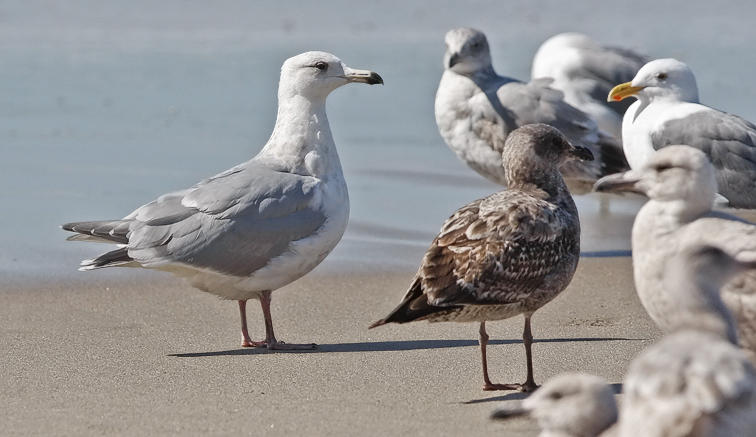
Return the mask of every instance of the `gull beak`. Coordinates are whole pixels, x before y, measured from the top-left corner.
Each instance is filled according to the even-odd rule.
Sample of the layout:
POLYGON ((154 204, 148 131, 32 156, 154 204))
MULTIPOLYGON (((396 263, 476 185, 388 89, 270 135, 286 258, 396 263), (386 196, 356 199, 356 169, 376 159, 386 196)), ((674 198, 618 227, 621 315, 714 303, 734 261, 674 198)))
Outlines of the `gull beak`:
POLYGON ((507 420, 516 417, 518 417, 529 414, 529 411, 519 406, 514 407, 502 407, 496 410, 491 414, 490 418, 493 420, 507 420))
POLYGON ((593 189, 594 192, 631 192, 645 195, 646 193, 637 186, 640 179, 633 170, 622 173, 618 173, 606 176, 600 179, 594 184, 593 189))
POLYGON ((459 62, 460 58, 459 54, 455 53, 450 56, 448 62, 447 69, 450 69, 459 62))
POLYGON ((637 95, 638 92, 646 87, 632 86, 632 82, 628 82, 616 86, 611 90, 606 101, 610 102, 615 101, 620 101, 628 97, 637 95))
POLYGON ((348 68, 345 71, 345 76, 348 81, 351 82, 365 83, 370 85, 379 84, 384 84, 383 80, 380 75, 374 72, 366 70, 360 70, 348 68))
POLYGON ((579 146, 575 146, 573 149, 567 152, 569 156, 581 161, 593 161, 594 157, 592 153, 589 149, 579 146))

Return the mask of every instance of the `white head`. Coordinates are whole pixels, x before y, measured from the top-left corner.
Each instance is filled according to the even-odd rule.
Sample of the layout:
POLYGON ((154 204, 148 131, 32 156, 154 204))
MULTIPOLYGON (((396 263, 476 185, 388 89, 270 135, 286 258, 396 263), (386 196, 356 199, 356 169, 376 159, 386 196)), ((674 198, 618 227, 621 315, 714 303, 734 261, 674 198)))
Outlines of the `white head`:
POLYGON ((492 68, 492 64, 489 46, 485 34, 480 31, 470 28, 458 28, 448 31, 445 37, 446 50, 444 58, 444 68, 459 74, 469 76, 481 70, 492 68))
POLYGON ((663 99, 695 103, 699 101, 697 84, 694 74, 686 64, 677 60, 669 58, 670 59, 659 59, 649 62, 641 68, 631 82, 616 86, 610 93, 608 99, 610 101, 618 101, 630 96, 636 96, 641 100, 652 101, 658 99, 663 99))
POLYGON ((372 84, 384 83, 382 79, 377 73, 365 70, 356 70, 347 66, 337 57, 328 53, 316 51, 310 51, 287 59, 282 66, 279 88, 279 99, 297 96, 301 96, 311 99, 324 99, 335 89, 348 83, 354 82, 372 84))
POLYGON ((540 388, 522 402, 522 408, 518 410, 500 410, 494 413, 494 418, 506 418, 521 414, 528 414, 537 421, 542 430, 542 435, 593 437, 598 436, 618 420, 618 412, 612 389, 600 378, 593 375, 578 373, 569 373, 556 376, 549 380, 540 388))
POLYGON ((656 152, 644 167, 638 171, 633 170, 625 173, 607 176, 598 181, 594 186, 594 191, 628 191, 641 193, 653 200, 663 202, 677 202, 683 211, 693 215, 703 213, 711 209, 716 197, 717 187, 714 167, 702 151, 686 145, 675 145, 665 147, 656 152))

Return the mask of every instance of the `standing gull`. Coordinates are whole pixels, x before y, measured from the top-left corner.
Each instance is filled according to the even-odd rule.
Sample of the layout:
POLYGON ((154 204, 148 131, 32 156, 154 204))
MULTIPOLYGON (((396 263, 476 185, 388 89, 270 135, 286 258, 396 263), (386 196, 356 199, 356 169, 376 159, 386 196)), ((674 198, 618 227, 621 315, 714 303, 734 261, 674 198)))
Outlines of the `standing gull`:
POLYGON ((623 119, 623 146, 626 157, 632 169, 639 170, 657 150, 670 145, 685 144, 703 151, 714 165, 720 193, 733 208, 756 208, 756 126, 738 116, 719 111, 699 103, 698 90, 695 77, 687 65, 674 59, 660 59, 649 62, 641 69, 632 81, 616 86, 610 93, 608 99, 618 101, 633 95, 639 99, 631 105, 623 119))
MULTIPOLYGON (((622 174, 607 176, 596 183, 596 191, 632 191, 644 194, 650 199, 637 214, 632 231, 632 247, 635 285, 641 302, 651 318, 665 333, 674 329, 674 321, 670 316, 678 305, 670 296, 662 281, 672 257, 687 247, 698 244, 716 245, 739 257, 756 257, 756 225, 724 213, 711 211, 717 188, 714 168, 703 152, 688 146, 668 146, 656 152, 640 171, 633 170, 622 174)), ((756 355, 756 272, 745 272, 728 281, 722 291, 722 298, 736 317, 739 341, 742 347, 756 355)))
POLYGON ((568 159, 592 160, 592 155, 588 149, 571 145, 558 130, 543 124, 531 124, 518 129, 510 134, 504 146, 503 159, 508 189, 471 203, 456 211, 443 225, 439 234, 429 248, 411 285, 398 307, 385 318, 374 323, 371 328, 389 323, 405 323, 418 320, 469 322, 480 322, 480 343, 485 390, 513 390, 532 391, 537 387, 533 378, 531 349, 532 339, 530 324, 533 313, 558 295, 570 283, 579 259, 580 226, 577 209, 557 167, 568 159), (524 384, 492 384, 488 376, 486 347, 489 339, 485 327, 486 321, 502 320, 521 314, 525 316, 523 339, 526 351, 527 378, 524 384))
POLYGON ((623 386, 623 399, 619 427, 619 437, 716 436, 752 436, 756 425, 756 372, 741 349, 731 343, 735 328, 730 314, 719 297, 719 289, 731 275, 756 268, 755 262, 743 263, 735 260, 720 249, 710 246, 698 246, 684 250, 670 261, 668 271, 664 278, 665 286, 675 303, 674 312, 670 313, 673 331, 636 358, 629 368, 623 386))
POLYGON ((462 161, 487 178, 500 184, 506 184, 505 170, 502 165, 502 150, 507 136, 518 127, 533 123, 544 123, 559 129, 572 144, 590 149, 596 159, 592 162, 570 162, 563 164, 560 170, 572 189, 583 191, 601 176, 625 170, 627 166, 619 143, 606 133, 598 130, 594 119, 564 101, 562 92, 549 87, 552 79, 537 79, 527 83, 498 75, 493 68, 487 39, 482 32, 467 28, 449 30, 445 38, 447 48, 444 59, 444 72, 436 95, 435 114, 441 136, 462 161))
POLYGON ((621 138, 622 117, 629 106, 630 102, 607 101, 606 97, 615 84, 632 80, 638 71, 647 61, 646 57, 631 50, 617 47, 604 46, 584 34, 569 32, 552 36, 540 46, 533 60, 531 75, 532 79, 547 78, 554 79, 550 86, 564 93, 564 100, 569 104, 592 116, 596 121, 599 129, 609 133, 616 138, 621 138))
POLYGON ((115 266, 140 267, 170 272, 187 280, 192 286, 223 298, 238 301, 241 318, 242 346, 275 349, 307 349, 316 345, 295 345, 278 342, 274 335, 270 310, 271 293, 308 273, 325 258, 340 240, 347 224, 349 209, 347 188, 325 111, 326 96, 338 87, 353 82, 372 84, 383 83, 379 75, 369 71, 351 69, 335 56, 321 52, 307 52, 291 58, 283 64, 278 92, 279 108, 274 130, 267 144, 253 159, 201 182, 191 188, 166 194, 136 210, 121 220, 77 222, 63 225, 62 229, 79 233, 68 240, 104 242, 119 245, 118 249, 81 262, 81 271, 115 266), (266 339, 260 342, 252 341, 247 330, 246 303, 249 299, 260 299, 265 321, 266 339))
POLYGON ((542 430, 540 437, 609 437, 617 429, 612 426, 617 422, 618 412, 613 390, 598 376, 580 373, 565 373, 550 379, 538 390, 522 402, 520 408, 504 407, 496 410, 492 415, 492 419, 508 419, 526 414, 537 421, 542 430))

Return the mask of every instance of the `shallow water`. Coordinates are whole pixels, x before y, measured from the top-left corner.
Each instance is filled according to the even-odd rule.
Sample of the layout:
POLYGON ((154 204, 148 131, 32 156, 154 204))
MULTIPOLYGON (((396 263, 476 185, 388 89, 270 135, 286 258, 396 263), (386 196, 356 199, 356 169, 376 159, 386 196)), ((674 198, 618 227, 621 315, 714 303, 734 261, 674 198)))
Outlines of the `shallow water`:
MULTIPOLYGON (((101 1, 0 3, 0 197, 5 205, 0 220, 0 270, 5 278, 73 275, 79 260, 99 253, 105 246, 66 242, 58 225, 68 221, 118 218, 165 192, 185 187, 254 156, 266 141, 274 123, 279 68, 284 59, 307 50, 323 50, 336 54, 352 67, 375 70, 385 78, 386 86, 351 85, 336 91, 329 99, 329 116, 350 190, 352 219, 344 239, 320 270, 414 269, 443 221, 458 207, 499 189, 458 161, 439 136, 433 117, 433 98, 442 71, 443 35, 450 27, 476 26, 488 34, 498 72, 527 80, 533 54, 541 42, 560 31, 581 31, 603 42, 635 48, 655 57, 676 57, 687 62, 697 75, 702 102, 756 121, 752 75, 756 58, 754 50, 756 3, 741 0, 718 6, 703 2, 649 2, 586 1, 578 5, 563 1, 457 2, 375 2, 365 5, 332 1, 253 4, 245 1, 195 2, 101 1)), ((577 197, 583 223, 583 252, 626 253, 632 218, 643 200, 636 198, 611 199, 603 211, 594 195, 577 197)))

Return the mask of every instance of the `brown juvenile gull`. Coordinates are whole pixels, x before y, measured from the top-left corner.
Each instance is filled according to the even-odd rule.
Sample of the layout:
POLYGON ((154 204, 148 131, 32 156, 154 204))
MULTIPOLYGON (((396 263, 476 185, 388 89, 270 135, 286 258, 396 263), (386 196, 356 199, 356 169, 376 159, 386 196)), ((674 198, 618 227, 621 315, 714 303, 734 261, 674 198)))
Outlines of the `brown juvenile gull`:
POLYGON ((542 430, 540 437, 607 437, 615 434, 618 410, 613 391, 604 380, 596 376, 582 373, 565 373, 550 379, 541 387, 521 403, 519 407, 503 407, 493 412, 492 419, 508 419, 526 414, 535 419, 542 430))
POLYGON ((371 84, 384 83, 376 73, 348 68, 338 57, 322 52, 307 52, 291 58, 283 64, 278 92, 279 108, 274 130, 267 144, 253 159, 201 182, 191 188, 166 194, 143 206, 121 220, 79 222, 62 225, 63 229, 78 233, 69 240, 104 242, 119 245, 118 249, 81 262, 81 271, 113 266, 140 267, 170 272, 187 280, 192 286, 225 299, 238 300, 241 318, 242 346, 275 349, 315 348, 315 345, 295 345, 278 342, 274 335, 270 311, 271 292, 307 274, 326 257, 342 237, 348 220, 349 206, 347 187, 326 115, 326 97, 339 86, 354 82, 371 84), (249 299, 260 299, 265 321, 266 339, 260 342, 252 341, 247 330, 246 303, 249 299))
POLYGON ((619 437, 717 436, 748 436, 756 433, 756 372, 743 351, 731 342, 735 329, 731 315, 722 302, 718 290, 727 279, 740 272, 754 269, 756 262, 738 262, 719 248, 709 246, 698 246, 685 249, 670 260, 664 282, 670 296, 675 302, 675 312, 682 317, 672 317, 673 331, 638 356, 630 366, 623 384, 623 398, 619 426, 619 437))
POLYGON ((456 211, 446 222, 426 253, 419 269, 401 303, 385 318, 374 323, 371 328, 388 323, 407 323, 415 320, 469 322, 480 322, 480 342, 485 390, 513 390, 532 391, 537 387, 533 379, 530 320, 534 312, 557 296, 570 282, 579 260, 580 225, 576 206, 557 167, 568 159, 592 160, 589 149, 572 146, 558 130, 543 124, 532 124, 519 128, 510 134, 504 146, 503 159, 508 189, 471 203, 456 211), (486 321, 502 320, 521 314, 525 315, 524 340, 527 363, 527 378, 524 384, 492 384, 488 375, 486 353, 488 338, 485 328, 486 321))
POLYGON ((502 165, 502 149, 508 135, 517 128, 532 123, 545 123, 560 130, 573 145, 588 148, 596 158, 593 162, 570 162, 563 164, 560 170, 574 192, 590 190, 590 185, 602 176, 628 169, 619 142, 606 133, 599 130, 594 119, 564 101, 562 92, 549 87, 552 79, 536 79, 528 83, 498 75, 494 70, 486 36, 480 31, 468 28, 459 28, 448 31, 445 38, 444 72, 440 82, 435 101, 435 117, 441 136, 461 160, 483 176, 502 185, 506 184, 505 170, 502 165))
POLYGON ((685 144, 703 151, 714 165, 720 196, 717 202, 735 208, 756 209, 756 126, 740 117, 717 110, 699 103, 698 90, 695 77, 687 65, 674 59, 660 59, 649 62, 641 69, 632 81, 617 86, 609 94, 608 100, 619 100, 632 96, 638 98, 627 111, 623 119, 623 147, 625 155, 632 169, 639 170, 657 150, 670 145, 685 144))
POLYGON ((645 56, 625 48, 605 46, 583 34, 572 32, 557 34, 545 41, 539 48, 534 57, 531 72, 532 79, 545 78, 554 79, 550 86, 564 93, 564 100, 569 104, 592 116, 596 120, 598 128, 612 135, 616 138, 621 138, 622 118, 625 112, 632 102, 624 101, 607 101, 606 96, 616 84, 630 81, 648 60, 645 56))
MULTIPOLYGON (((756 257, 756 225, 724 213, 711 210, 716 194, 717 185, 713 166, 703 152, 689 146, 675 145, 660 149, 640 171, 632 170, 626 173, 608 176, 597 182, 595 187, 596 191, 632 191, 644 194, 650 199, 637 214, 632 231, 632 247, 635 285, 641 302, 651 318, 666 333, 674 327, 670 318, 677 303, 670 299, 662 281, 670 259, 686 247, 699 244, 717 245, 738 258, 756 257)), ((746 272, 727 282, 722 291, 722 298, 736 318, 740 346, 756 354, 756 272, 746 272)))

